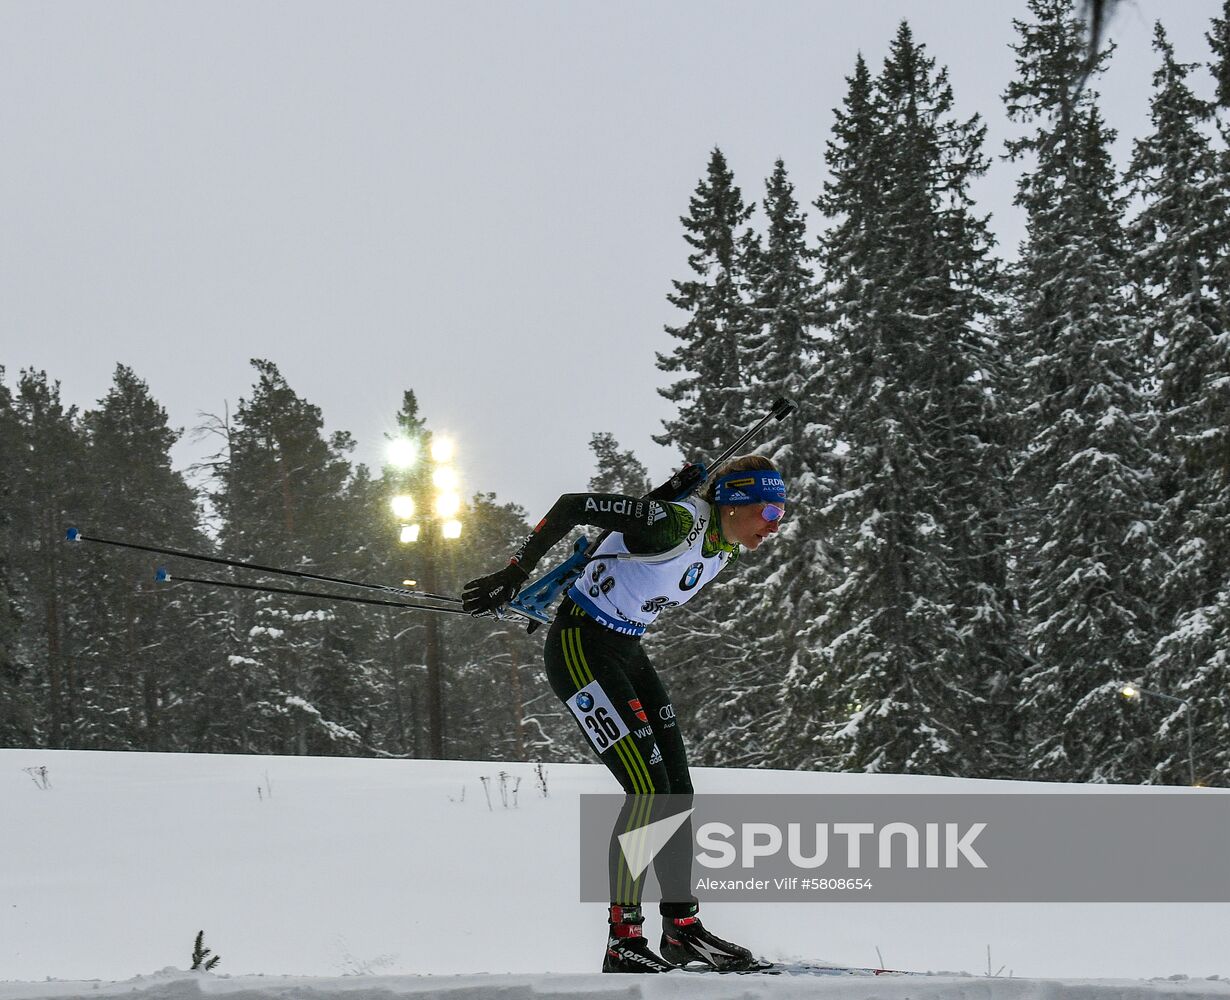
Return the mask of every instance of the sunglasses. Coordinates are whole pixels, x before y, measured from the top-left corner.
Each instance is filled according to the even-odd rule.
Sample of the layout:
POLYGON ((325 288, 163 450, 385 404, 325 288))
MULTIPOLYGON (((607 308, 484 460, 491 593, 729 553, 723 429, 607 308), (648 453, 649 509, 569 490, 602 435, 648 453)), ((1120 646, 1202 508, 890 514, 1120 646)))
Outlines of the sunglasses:
POLYGON ((760 511, 761 516, 763 520, 770 523, 779 521, 783 519, 786 513, 784 508, 771 504, 765 504, 760 511))

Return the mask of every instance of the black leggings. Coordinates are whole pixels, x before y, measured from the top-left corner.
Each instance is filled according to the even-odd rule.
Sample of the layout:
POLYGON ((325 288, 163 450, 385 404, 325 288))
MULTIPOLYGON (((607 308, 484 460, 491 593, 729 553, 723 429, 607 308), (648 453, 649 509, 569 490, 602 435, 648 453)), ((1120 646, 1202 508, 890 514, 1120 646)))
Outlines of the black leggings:
MULTIPOLYGON (((627 732, 616 740, 600 723, 602 712, 577 722, 594 752, 615 776, 627 795, 612 835, 609 851, 612 905, 634 906, 640 903, 644 874, 637 878, 625 867, 617 836, 690 807, 693 791, 684 744, 668 694, 638 638, 623 636, 593 621, 582 609, 566 598, 550 628, 544 651, 547 677, 557 697, 571 706, 578 692, 587 689, 608 700, 627 732), (664 794, 672 797, 655 805, 655 799, 664 794)), ((692 830, 689 818, 654 858, 654 867, 663 896, 661 911, 666 916, 687 916, 696 912, 696 900, 691 891, 692 830)))

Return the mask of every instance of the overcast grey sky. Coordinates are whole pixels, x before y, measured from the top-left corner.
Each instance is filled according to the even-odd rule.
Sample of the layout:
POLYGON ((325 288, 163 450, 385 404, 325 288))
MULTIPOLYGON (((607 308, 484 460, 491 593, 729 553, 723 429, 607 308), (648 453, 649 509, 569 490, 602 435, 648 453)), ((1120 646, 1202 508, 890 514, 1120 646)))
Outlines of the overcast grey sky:
MULTIPOLYGON (((804 203, 821 190, 824 142, 858 50, 877 68, 902 17, 951 75, 961 114, 983 113, 995 154, 1010 133, 999 98, 1013 71, 1011 19, 1025 16, 1025 0, 813 0, 809 2, 211 2, 0 2, 0 359, 11 387, 20 368, 35 366, 61 381, 66 400, 88 407, 105 393, 117 361, 134 367, 181 428, 249 393, 252 356, 275 360, 296 391, 322 408, 329 429, 348 429, 360 442, 355 457, 377 467, 404 388, 414 389, 432 427, 457 436, 467 492, 489 489, 540 514, 558 493, 583 487, 592 471, 589 435, 607 429, 663 476, 676 458, 649 441, 668 412, 653 352, 670 350, 670 279, 685 276, 687 251, 678 221, 715 145, 723 149, 747 198, 759 199, 775 158, 782 156, 804 203)), ((1121 131, 1120 161, 1147 125, 1152 22, 1162 18, 1183 61, 1208 61, 1204 34, 1221 0, 1128 0, 1109 29, 1121 48, 1100 87, 1107 120, 1121 131)), ((1023 224, 1011 201, 1015 168, 1000 162, 976 191, 1005 247, 1016 246, 1023 224)), ((185 440, 175 454, 182 467, 205 451, 185 440)))

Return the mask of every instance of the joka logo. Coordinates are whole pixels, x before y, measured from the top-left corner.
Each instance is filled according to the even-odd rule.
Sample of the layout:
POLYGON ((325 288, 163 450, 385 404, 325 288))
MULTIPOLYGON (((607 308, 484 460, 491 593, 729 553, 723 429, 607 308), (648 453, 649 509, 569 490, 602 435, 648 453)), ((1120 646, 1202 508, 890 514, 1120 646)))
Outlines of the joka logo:
POLYGON ((629 706, 639 720, 647 723, 648 719, 639 699, 634 698, 629 700, 629 706))
POLYGON ((685 541, 688 546, 692 545, 704 532, 708 519, 702 516, 698 516, 691 530, 686 537, 685 541))
POLYGON ((639 878, 653 860, 656 855, 687 820, 692 813, 692 808, 680 813, 651 823, 619 835, 618 840, 627 866, 634 879, 639 878))
POLYGON ((679 583, 679 588, 684 591, 690 590, 697 586, 703 573, 704 567, 702 562, 697 562, 690 565, 685 572, 679 583))
POLYGON ((575 701, 578 708, 587 713, 594 705, 594 699, 592 695, 582 690, 576 697, 575 701))

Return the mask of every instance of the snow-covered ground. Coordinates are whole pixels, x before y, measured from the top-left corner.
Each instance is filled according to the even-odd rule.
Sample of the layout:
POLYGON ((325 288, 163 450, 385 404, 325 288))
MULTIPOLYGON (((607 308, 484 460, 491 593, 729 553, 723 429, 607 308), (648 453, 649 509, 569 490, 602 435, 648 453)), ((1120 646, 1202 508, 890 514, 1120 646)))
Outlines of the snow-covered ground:
MULTIPOLYGON (((545 798, 530 765, 328 758, 178 755, 0 749, 0 999, 89 996, 366 998, 438 993, 459 999, 584 995, 588 997, 883 997, 1230 996, 1230 966, 1230 904, 708 904, 707 924, 771 959, 808 958, 853 965, 884 964, 943 975, 889 979, 833 979, 727 976, 606 977, 596 974, 606 930, 601 905, 578 903, 577 794, 615 790, 608 773, 598 765, 547 765, 545 798), (186 973, 194 937, 199 929, 222 963, 214 975, 186 973)), ((698 792, 874 792, 1077 791, 1085 788, 921 777, 695 769, 698 792)))

